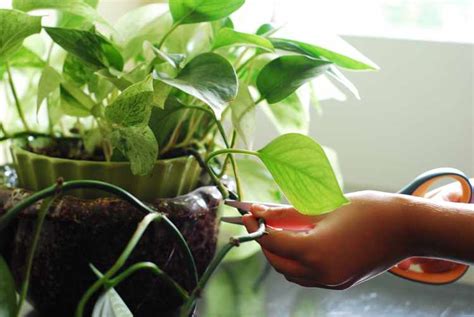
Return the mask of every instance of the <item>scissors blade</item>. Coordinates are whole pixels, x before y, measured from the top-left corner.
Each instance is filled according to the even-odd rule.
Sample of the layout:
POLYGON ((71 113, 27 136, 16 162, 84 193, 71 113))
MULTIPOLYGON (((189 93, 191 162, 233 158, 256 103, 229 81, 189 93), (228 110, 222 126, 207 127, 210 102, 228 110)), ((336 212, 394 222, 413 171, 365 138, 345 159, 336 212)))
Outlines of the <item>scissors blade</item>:
POLYGON ((237 216, 233 217, 221 217, 221 221, 232 224, 239 225, 244 225, 243 221, 241 216, 237 216))
POLYGON ((230 200, 228 199, 224 201, 226 205, 236 208, 240 210, 249 212, 253 204, 254 205, 262 205, 271 208, 290 207, 289 205, 281 204, 270 203, 256 202, 244 201, 230 200))

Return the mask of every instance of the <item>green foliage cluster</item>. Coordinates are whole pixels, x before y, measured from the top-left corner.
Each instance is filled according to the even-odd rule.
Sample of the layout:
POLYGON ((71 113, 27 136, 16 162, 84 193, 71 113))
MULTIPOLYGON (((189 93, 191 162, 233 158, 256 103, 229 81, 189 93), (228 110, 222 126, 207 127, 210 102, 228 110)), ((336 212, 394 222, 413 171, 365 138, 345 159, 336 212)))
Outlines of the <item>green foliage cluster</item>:
MULTIPOLYGON (((307 104, 296 92, 303 86, 314 88, 314 78, 324 74, 333 77, 357 95, 357 91, 338 69, 373 70, 377 67, 365 58, 361 60, 340 52, 291 39, 277 38, 278 30, 269 24, 262 25, 254 34, 235 31, 230 15, 244 4, 244 0, 170 0, 168 4, 153 4, 141 7, 126 14, 112 26, 96 12, 97 0, 14 0, 12 10, 0 10, 0 77, 8 87, 12 109, 16 109, 24 133, 48 134, 53 137, 77 137, 82 139, 87 152, 101 152, 106 161, 129 160, 133 174, 146 175, 151 171, 157 159, 192 148, 206 154, 215 182, 225 171, 229 161, 238 179, 237 164, 232 154, 239 153, 257 156, 266 167, 287 198, 303 213, 316 214, 334 209, 345 201, 323 150, 316 142, 301 134, 284 134, 259 151, 250 151, 256 126, 255 109, 264 106, 280 132, 307 132, 307 104), (22 72, 30 78, 40 77, 25 90, 37 97, 26 99, 19 96, 13 76, 22 72), (39 9, 50 9, 59 12, 55 26, 42 26, 41 18, 27 13, 39 9), (36 38, 47 39, 49 48, 42 53, 31 42, 36 38), (215 172, 217 154, 223 154, 227 157, 219 166, 223 173, 215 172), (47 123, 32 130, 38 117, 47 123)), ((15 138, 14 124, 0 119, 2 139, 15 138)), ((236 181, 241 195, 240 180, 236 181)))

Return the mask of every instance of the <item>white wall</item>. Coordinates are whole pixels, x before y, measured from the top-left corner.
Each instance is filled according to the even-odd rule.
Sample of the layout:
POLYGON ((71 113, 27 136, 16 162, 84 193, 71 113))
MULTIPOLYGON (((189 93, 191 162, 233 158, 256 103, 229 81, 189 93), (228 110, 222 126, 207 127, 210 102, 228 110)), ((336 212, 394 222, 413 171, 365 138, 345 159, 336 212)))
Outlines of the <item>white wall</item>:
MULTIPOLYGON (((363 188, 395 191, 418 174, 428 169, 445 166, 457 167, 474 177, 474 117, 473 84, 474 50, 472 44, 439 43, 375 38, 365 38, 345 37, 348 41, 382 67, 378 73, 346 73, 360 91, 363 100, 358 101, 351 97, 345 102, 327 101, 323 103, 323 114, 321 118, 314 111, 312 115, 311 135, 324 144, 334 148, 338 153, 347 190, 354 190, 363 188)), ((259 130, 259 143, 264 143, 272 134, 272 128, 265 122, 259 130)))

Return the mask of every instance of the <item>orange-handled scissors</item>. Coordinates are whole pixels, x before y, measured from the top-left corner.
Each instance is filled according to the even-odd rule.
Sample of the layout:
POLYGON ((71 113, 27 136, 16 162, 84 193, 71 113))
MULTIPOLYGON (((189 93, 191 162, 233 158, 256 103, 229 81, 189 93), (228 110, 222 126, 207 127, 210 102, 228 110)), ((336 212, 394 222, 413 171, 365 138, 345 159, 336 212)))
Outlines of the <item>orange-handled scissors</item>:
MULTIPOLYGON (((407 259, 401 262, 392 268, 390 272, 400 277, 410 280, 423 283, 437 285, 451 283, 457 280, 465 274, 469 267, 468 265, 458 263, 450 261, 415 257, 407 259)), ((434 184, 442 180, 450 179, 460 183, 462 190, 461 203, 470 203, 473 198, 473 190, 468 178, 465 174, 458 170, 450 168, 441 168, 428 171, 420 175, 397 193, 423 197, 434 184)), ((267 223, 268 226, 278 229, 291 230, 310 230, 316 226, 310 222, 310 217, 296 213, 284 219, 285 223, 267 223)), ((253 204, 263 205, 269 207, 290 208, 290 205, 273 204, 253 202, 243 202, 231 200, 227 200, 225 203, 230 206, 237 208, 242 213, 248 212, 253 204)), ((237 224, 243 224, 241 217, 222 217, 221 221, 237 224)), ((280 218, 279 222, 283 222, 280 218)))

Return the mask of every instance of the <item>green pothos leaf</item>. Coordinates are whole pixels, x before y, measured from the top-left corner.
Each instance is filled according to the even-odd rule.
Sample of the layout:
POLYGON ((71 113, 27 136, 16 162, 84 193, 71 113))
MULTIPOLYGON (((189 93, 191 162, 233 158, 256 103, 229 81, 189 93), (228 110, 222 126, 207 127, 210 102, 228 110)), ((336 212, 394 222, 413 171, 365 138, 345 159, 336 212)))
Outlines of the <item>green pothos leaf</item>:
POLYGON ((133 127, 119 128, 112 133, 111 141, 113 146, 117 149, 130 161, 132 173, 135 175, 146 175, 151 172, 158 157, 158 143, 151 129, 147 126, 131 126, 133 127))
POLYGON ((267 39, 261 36, 253 34, 238 32, 230 28, 222 28, 217 34, 215 39, 213 48, 214 50, 222 47, 233 46, 247 46, 251 47, 260 48, 269 51, 273 51, 274 49, 272 43, 267 39))
POLYGON ((354 70, 377 70, 378 66, 360 53, 352 52, 353 48, 348 52, 342 53, 319 46, 294 40, 273 38, 271 40, 275 48, 291 52, 293 52, 320 59, 322 57, 341 67, 354 70))
POLYGON ((105 116, 109 121, 124 127, 137 126, 142 126, 147 125, 151 114, 151 108, 153 104, 153 79, 150 77, 125 89, 116 99, 111 105, 106 108, 105 112, 105 116))
POLYGON ((212 21, 218 20, 226 17, 238 9, 244 4, 245 0, 228 0, 224 1, 220 0, 170 0, 169 3, 171 13, 175 22, 179 24, 187 24, 212 21))
POLYGON ((214 53, 204 53, 196 57, 188 63, 176 78, 170 78, 164 74, 156 73, 157 78, 167 84, 185 92, 209 105, 214 112, 217 118, 219 119, 224 108, 236 97, 238 90, 238 80, 234 69, 230 63, 223 57, 214 53))
POLYGON ((292 133, 280 136, 258 151, 259 157, 270 172, 284 194, 291 204, 300 212, 307 215, 316 215, 328 212, 333 210, 348 202, 341 190, 330 164, 322 147, 316 142, 309 137, 299 134, 292 133))
POLYGON ((111 288, 102 294, 97 301, 95 305, 92 313, 92 317, 133 317, 133 315, 129 309, 126 304, 120 296, 115 290, 116 289, 111 288))
POLYGON ((0 316, 5 317, 11 317, 15 316, 17 308, 16 294, 16 290, 14 280, 9 268, 5 260, 0 256, 0 310, 0 316))
POLYGON ((88 1, 78 0, 13 0, 12 4, 15 9, 27 12, 28 11, 36 10, 41 9, 50 9, 59 10, 73 14, 92 21, 96 21, 105 22, 99 15, 92 5, 87 4, 88 1))
POLYGON ((0 9, 0 63, 5 61, 17 51, 21 48, 24 39, 31 35, 41 32, 41 17, 35 16, 31 16, 25 13, 15 10, 0 9))
POLYGON ((281 101, 296 91, 301 86, 327 71, 332 62, 300 55, 294 55, 292 56, 282 56, 273 60, 264 67, 260 72, 257 79, 257 86, 262 96, 271 104, 281 101))
MULTIPOLYGON (((103 293, 99 298, 93 308, 92 317, 133 317, 133 315, 126 304, 114 288, 110 288, 103 293)), ((92 270, 98 277, 100 279, 103 275, 95 266, 91 265, 92 270)))
POLYGON ((46 31, 55 43, 56 43, 68 52, 72 54, 86 63, 95 70, 106 68, 113 68, 119 71, 123 69, 124 61, 119 50, 115 46, 114 44, 104 37, 96 32, 63 28, 44 27, 46 31))

